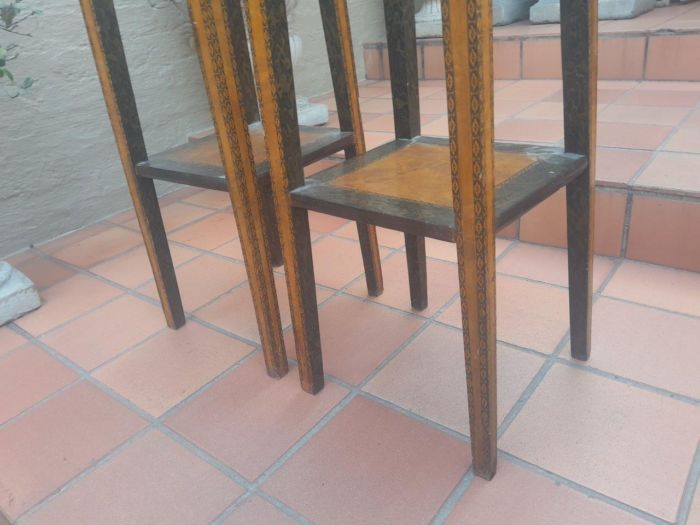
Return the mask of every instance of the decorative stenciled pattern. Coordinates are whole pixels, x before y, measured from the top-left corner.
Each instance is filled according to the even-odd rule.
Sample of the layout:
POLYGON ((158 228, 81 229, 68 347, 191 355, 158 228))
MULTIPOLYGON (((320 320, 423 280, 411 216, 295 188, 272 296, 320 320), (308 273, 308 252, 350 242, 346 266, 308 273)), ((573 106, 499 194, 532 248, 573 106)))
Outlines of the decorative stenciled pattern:
POLYGON ((269 248, 266 241, 262 213, 262 200, 256 180, 254 156, 239 89, 240 81, 236 60, 239 55, 235 51, 231 34, 233 28, 232 19, 242 20, 242 15, 232 16, 232 10, 241 10, 238 3, 203 0, 190 0, 190 6, 202 53, 202 67, 216 127, 219 144, 240 236, 255 309, 269 375, 278 377, 286 374, 288 369, 281 329, 281 323, 271 267, 269 263, 269 248), (223 55, 229 62, 225 63, 223 55))
POLYGON ((453 198, 456 221, 456 238, 460 267, 459 271, 469 402, 470 423, 474 433, 475 467, 477 474, 490 479, 495 470, 495 383, 494 356, 489 354, 495 351, 495 300, 493 276, 493 212, 494 186, 491 149, 493 122, 487 122, 492 114, 486 108, 492 101, 484 96, 493 87, 486 84, 491 78, 485 68, 491 68, 490 17, 484 11, 490 7, 489 2, 478 0, 466 0, 466 43, 468 64, 456 63, 455 47, 465 45, 464 39, 453 33, 455 20, 463 20, 463 10, 453 11, 452 0, 443 0, 442 7, 448 106, 453 198), (465 202, 463 192, 471 181, 471 202, 465 202), (458 104, 469 103, 469 110, 460 118, 458 104), (467 88, 469 100, 458 101, 458 89, 463 93, 467 88), (474 366, 478 367, 479 384, 476 392, 474 383, 474 366), (464 180, 464 167, 459 163, 469 163, 469 180, 464 180), (469 86, 464 86, 464 73, 457 70, 465 67, 469 86), (468 133, 467 125, 470 129, 468 144, 463 134, 468 133), (476 323, 469 323, 470 316, 476 316, 476 323), (470 246, 465 245, 465 238, 471 238, 470 246), (478 345, 478 351, 474 351, 473 345, 478 345), (478 333, 471 332, 475 327, 478 333))

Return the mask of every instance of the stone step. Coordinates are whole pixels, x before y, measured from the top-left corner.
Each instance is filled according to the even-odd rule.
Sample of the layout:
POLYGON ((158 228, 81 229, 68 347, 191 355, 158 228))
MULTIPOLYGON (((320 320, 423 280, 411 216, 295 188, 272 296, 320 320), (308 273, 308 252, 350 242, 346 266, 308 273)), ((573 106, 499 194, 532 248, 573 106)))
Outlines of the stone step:
MULTIPOLYGON (((700 2, 686 5, 676 5, 651 11, 633 19, 600 21, 599 78, 610 80, 672 80, 691 81, 700 79, 700 2)), ((558 24, 531 24, 525 21, 506 26, 494 28, 494 73, 496 79, 548 79, 561 78, 560 31, 558 24)), ((444 79, 444 62, 441 38, 419 38, 417 42, 419 61, 420 79, 444 79)), ((388 56, 385 42, 373 42, 364 44, 364 60, 367 80, 384 80, 389 78, 388 56)))

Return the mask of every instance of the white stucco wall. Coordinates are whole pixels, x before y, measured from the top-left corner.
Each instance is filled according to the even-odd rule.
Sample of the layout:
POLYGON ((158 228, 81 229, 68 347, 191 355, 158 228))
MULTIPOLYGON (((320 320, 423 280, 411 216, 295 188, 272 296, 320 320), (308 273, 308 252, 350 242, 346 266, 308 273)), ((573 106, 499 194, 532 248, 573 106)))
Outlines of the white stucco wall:
MULTIPOLYGON (((15 39, 22 45, 21 58, 12 64, 17 78, 31 76, 39 80, 26 94, 14 100, 0 95, 0 107, 3 117, 0 127, 0 169, 3 177, 0 186, 0 257, 89 224, 131 205, 128 196, 77 0, 26 0, 44 13, 26 27, 35 35, 30 39, 15 39)), ((151 8, 148 0, 115 0, 148 150, 154 152, 180 143, 192 132, 210 127, 211 121, 196 55, 190 46, 191 31, 185 11, 170 6, 160 9, 151 8)), ((331 89, 317 0, 300 0, 294 28, 304 39, 304 55, 296 73, 298 92, 309 97, 331 89)), ((355 43, 359 78, 364 78, 361 43, 383 36, 383 14, 380 0, 349 0, 355 43)), ((174 187, 160 186, 162 192, 174 187)))

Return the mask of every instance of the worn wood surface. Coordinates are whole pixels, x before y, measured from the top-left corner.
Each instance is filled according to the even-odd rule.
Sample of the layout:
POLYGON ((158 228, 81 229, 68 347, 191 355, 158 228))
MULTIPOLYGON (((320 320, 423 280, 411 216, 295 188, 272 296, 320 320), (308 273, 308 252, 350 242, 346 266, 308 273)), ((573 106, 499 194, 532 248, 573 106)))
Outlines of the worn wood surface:
POLYGON ((236 220, 268 374, 274 377, 282 377, 288 370, 278 303, 270 259, 270 251, 264 222, 262 197, 256 176, 256 164, 248 130, 247 118, 241 97, 241 81, 234 44, 232 20, 243 15, 235 13, 241 9, 239 2, 217 2, 209 0, 189 0, 190 10, 200 53, 200 61, 215 124, 221 157, 228 182, 229 192, 236 220))
MULTIPOLYGON (((307 184, 292 191, 293 203, 298 206, 413 234, 455 242, 455 215, 452 200, 449 142, 444 138, 420 137, 413 140, 399 140, 385 144, 361 156, 324 171, 307 180, 307 184)), ((560 148, 518 144, 496 143, 494 178, 498 181, 495 204, 495 223, 497 228, 505 226, 581 174, 587 165, 582 155, 567 154, 560 148)))
POLYGON ((99 78, 125 176, 152 270, 166 321, 169 327, 178 328, 186 322, 169 247, 153 182, 137 176, 136 165, 146 160, 147 155, 115 10, 112 0, 81 0, 81 6, 99 78))
POLYGON ((565 143, 566 151, 583 155, 589 159, 588 168, 581 176, 567 185, 566 193, 567 207, 567 229, 569 272, 569 292, 571 355, 576 359, 587 360, 590 354, 591 340, 593 257, 593 246, 595 182, 595 174, 597 95, 597 17, 598 3, 585 0, 561 0, 561 19, 564 109, 565 143))

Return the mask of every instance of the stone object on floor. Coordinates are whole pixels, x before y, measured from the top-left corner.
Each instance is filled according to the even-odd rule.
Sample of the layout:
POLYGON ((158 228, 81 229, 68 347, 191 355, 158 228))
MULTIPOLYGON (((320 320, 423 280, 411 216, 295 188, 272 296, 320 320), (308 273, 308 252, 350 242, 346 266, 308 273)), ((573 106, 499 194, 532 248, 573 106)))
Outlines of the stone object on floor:
POLYGON ((38 293, 31 280, 8 263, 4 262, 0 262, 0 326, 12 321, 29 312, 36 309, 42 304, 38 293))

